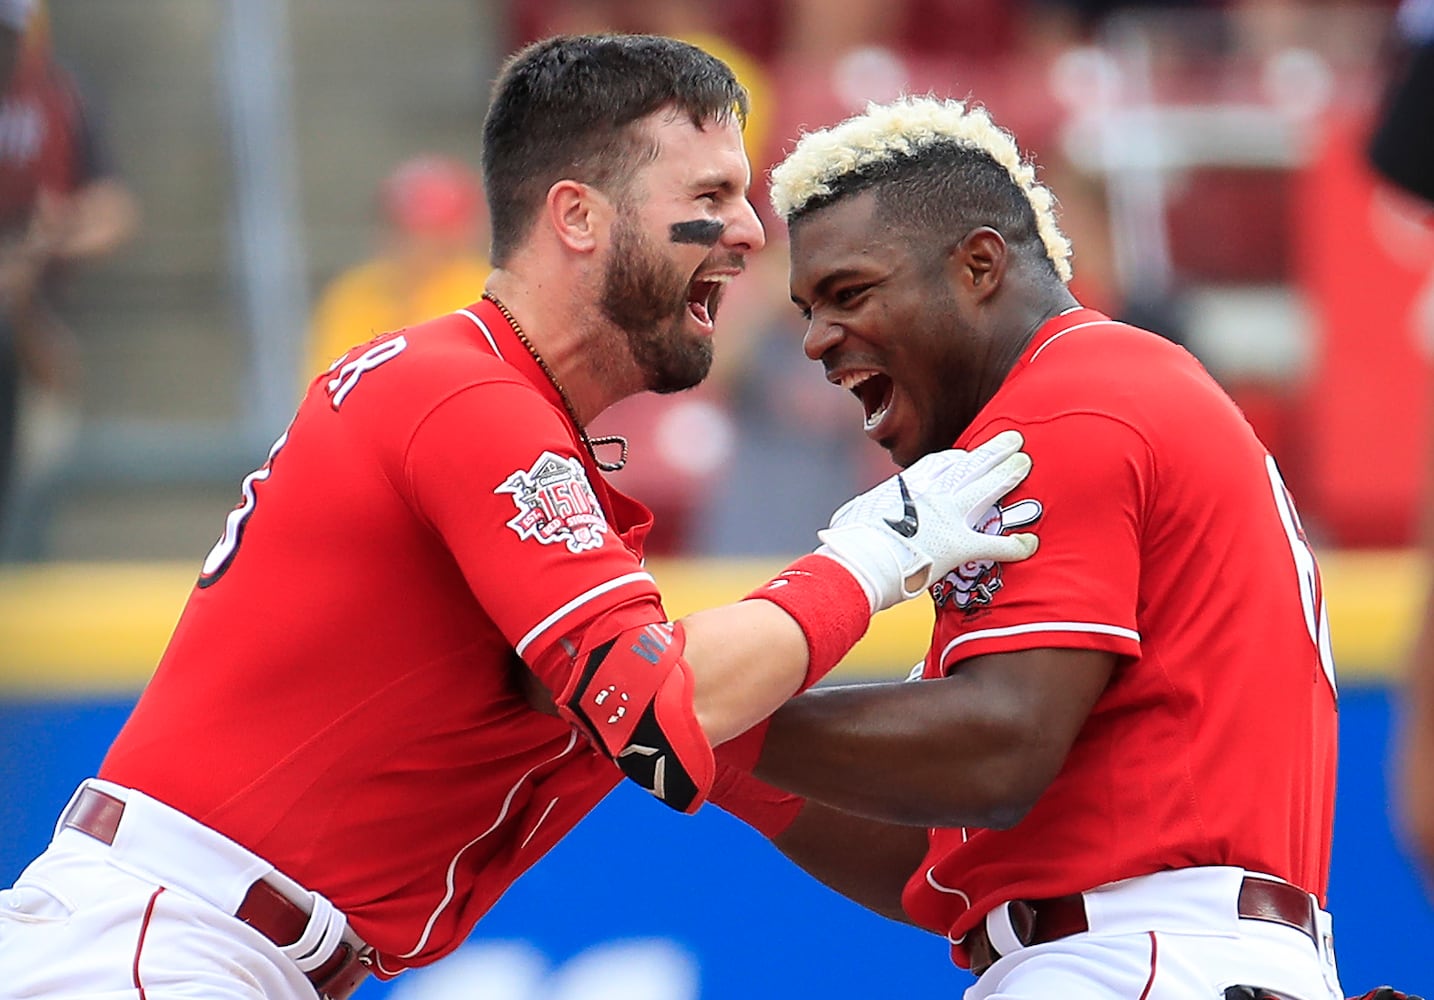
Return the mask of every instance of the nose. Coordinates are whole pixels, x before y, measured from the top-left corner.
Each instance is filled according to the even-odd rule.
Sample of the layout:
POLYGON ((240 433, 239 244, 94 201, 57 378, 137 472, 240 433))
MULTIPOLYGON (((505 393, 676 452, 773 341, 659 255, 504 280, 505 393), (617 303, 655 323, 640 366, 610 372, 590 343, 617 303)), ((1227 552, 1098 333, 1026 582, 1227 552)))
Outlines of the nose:
POLYGON ((749 200, 741 198, 722 235, 724 245, 739 252, 752 253, 762 249, 766 242, 765 231, 755 209, 749 200))
POLYGON ((839 325, 825 321, 819 315, 814 314, 808 325, 803 338, 803 351, 810 360, 818 361, 843 338, 844 332, 839 325))

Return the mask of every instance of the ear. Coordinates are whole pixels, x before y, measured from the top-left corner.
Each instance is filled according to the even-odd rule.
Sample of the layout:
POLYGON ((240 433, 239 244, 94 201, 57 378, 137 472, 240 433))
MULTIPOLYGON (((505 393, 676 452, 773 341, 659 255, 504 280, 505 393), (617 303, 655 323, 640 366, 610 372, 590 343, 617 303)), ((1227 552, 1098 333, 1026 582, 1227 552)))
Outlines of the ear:
POLYGON ((971 294, 976 302, 983 302, 997 291, 1003 282, 1009 261, 1009 249, 1003 237, 993 228, 982 226, 972 230, 952 250, 950 263, 958 286, 971 294))
POLYGON ((546 219, 562 245, 578 253, 591 253, 601 244, 609 229, 613 216, 613 206, 597 188, 572 180, 562 180, 555 183, 548 191, 545 205, 546 219))

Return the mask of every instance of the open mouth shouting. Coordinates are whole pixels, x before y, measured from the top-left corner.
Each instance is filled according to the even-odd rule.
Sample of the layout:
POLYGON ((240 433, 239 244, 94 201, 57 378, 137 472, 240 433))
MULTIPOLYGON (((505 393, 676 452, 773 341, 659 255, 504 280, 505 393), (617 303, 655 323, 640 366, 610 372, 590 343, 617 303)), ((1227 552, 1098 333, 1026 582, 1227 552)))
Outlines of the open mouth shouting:
POLYGON ((689 313, 703 332, 709 335, 713 332, 718 307, 726 286, 740 271, 725 270, 720 272, 713 271, 695 276, 688 285, 686 306, 689 313))
POLYGON ((894 396, 895 384, 889 375, 874 369, 858 369, 829 375, 829 380, 850 392, 862 403, 864 414, 864 427, 867 434, 874 439, 879 437, 880 427, 889 413, 894 396))

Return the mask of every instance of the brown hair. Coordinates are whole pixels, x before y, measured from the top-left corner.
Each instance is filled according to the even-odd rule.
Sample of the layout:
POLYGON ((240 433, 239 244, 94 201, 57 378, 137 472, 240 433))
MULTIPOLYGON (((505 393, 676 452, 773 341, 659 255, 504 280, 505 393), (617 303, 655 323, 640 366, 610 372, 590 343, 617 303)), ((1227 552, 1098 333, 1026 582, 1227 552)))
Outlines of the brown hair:
POLYGON ((634 124, 665 108, 687 116, 697 127, 735 117, 744 124, 749 109, 748 94, 725 63, 696 46, 670 38, 646 35, 585 35, 551 37, 522 49, 508 60, 497 80, 484 126, 483 173, 490 209, 492 236, 491 261, 501 267, 522 243, 552 184, 567 178, 593 185, 618 198, 629 174, 657 151, 634 124))

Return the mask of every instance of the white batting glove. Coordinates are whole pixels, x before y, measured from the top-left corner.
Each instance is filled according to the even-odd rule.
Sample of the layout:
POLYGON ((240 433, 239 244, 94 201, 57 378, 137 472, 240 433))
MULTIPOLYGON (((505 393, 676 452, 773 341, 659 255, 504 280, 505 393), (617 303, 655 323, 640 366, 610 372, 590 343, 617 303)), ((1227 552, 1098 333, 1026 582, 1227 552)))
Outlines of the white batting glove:
POLYGON ((970 452, 954 449, 929 454, 901 472, 843 505, 818 535, 823 544, 815 551, 837 561, 853 575, 867 593, 874 613, 918 595, 959 566, 972 560, 1020 561, 1035 553, 1038 541, 1034 534, 991 535, 974 528, 993 504, 1026 478, 1031 468, 1031 457, 1020 451, 1024 438, 1016 431, 1004 431, 970 452))

